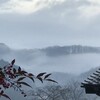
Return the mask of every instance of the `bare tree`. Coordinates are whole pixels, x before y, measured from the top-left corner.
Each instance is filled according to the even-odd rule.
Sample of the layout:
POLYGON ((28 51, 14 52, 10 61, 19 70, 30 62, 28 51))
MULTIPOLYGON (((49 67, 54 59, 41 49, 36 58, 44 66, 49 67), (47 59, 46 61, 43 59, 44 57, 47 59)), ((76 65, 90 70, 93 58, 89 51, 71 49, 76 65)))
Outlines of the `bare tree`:
POLYGON ((46 87, 38 88, 38 89, 34 91, 30 91, 30 96, 31 94, 32 98, 31 100, 88 100, 85 94, 84 89, 83 90, 80 86, 80 83, 76 81, 72 81, 73 82, 69 82, 71 83, 66 85, 66 86, 53 85, 45 86, 46 87))

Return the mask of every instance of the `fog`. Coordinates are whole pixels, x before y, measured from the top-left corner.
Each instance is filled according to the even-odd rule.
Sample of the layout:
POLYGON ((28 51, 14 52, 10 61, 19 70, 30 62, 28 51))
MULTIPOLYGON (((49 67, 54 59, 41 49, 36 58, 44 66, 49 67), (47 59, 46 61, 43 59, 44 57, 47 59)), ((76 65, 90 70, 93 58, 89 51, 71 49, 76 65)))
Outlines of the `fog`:
POLYGON ((0 59, 2 59, 6 61, 11 62, 14 58, 16 61, 16 63, 15 64, 30 72, 36 73, 43 72, 61 72, 75 74, 80 74, 89 70, 92 68, 96 68, 96 67, 100 66, 100 55, 99 48, 95 48, 87 47, 89 48, 82 46, 74 46, 74 49, 73 46, 59 47, 51 47, 40 49, 27 49, 15 50, 10 48, 4 44, 0 44, 0 59))
MULTIPOLYGON (((100 60, 99 62, 100 56, 100 52, 99 50, 100 48, 93 47, 93 48, 85 46, 71 46, 59 47, 61 46, 55 47, 49 47, 41 49, 29 49, 15 50, 8 47, 4 44, 0 44, 0 59, 4 59, 0 61, 0 65, 3 60, 10 62, 14 59, 16 60, 15 64, 19 66, 23 69, 24 69, 29 72, 31 72, 36 75, 37 74, 41 72, 43 72, 52 73, 51 78, 55 80, 61 85, 65 85, 72 80, 78 80, 78 81, 82 80, 87 77, 87 73, 83 73, 85 72, 89 72, 90 70, 90 69, 99 67, 100 65, 100 60), (83 75, 85 74, 86 76, 83 75), (81 74, 82 73, 84 74, 81 74)), ((16 99, 23 100, 27 100, 27 98, 24 99, 23 96, 20 95, 19 92, 17 93, 14 91, 15 92, 14 94, 13 92, 13 90, 8 90, 7 93, 13 100, 18 100, 16 99), (16 96, 17 98, 14 97, 16 96)), ((40 86, 44 86, 46 85, 45 82, 42 85, 40 81, 36 80, 34 85, 32 82, 32 85, 33 89, 40 86)), ((5 98, 1 98, 2 100, 6 100, 5 98)), ((27 89, 25 86, 25 91, 27 91, 27 89)), ((31 84, 31 82, 29 81, 27 82, 31 84)))
POLYGON ((8 54, 10 55, 3 56, 3 60, 4 59, 10 62, 11 60, 15 58, 16 60, 16 65, 19 65, 20 66, 24 69, 34 73, 45 72, 61 72, 75 74, 80 74, 89 70, 92 68, 94 68, 100 66, 100 54, 93 53, 79 54, 71 54, 60 56, 51 57, 46 55, 45 53, 38 51, 34 51, 33 53, 20 52, 19 54, 14 52, 15 53, 8 54))
POLYGON ((43 71, 50 72, 60 72, 69 73, 76 74, 80 74, 89 70, 92 68, 94 68, 100 66, 100 60, 99 62, 100 56, 100 54, 74 54, 72 55, 68 55, 56 57, 49 57, 45 56, 43 57, 39 57, 36 59, 35 60, 33 63, 33 65, 29 65, 31 66, 27 69, 34 72, 39 72, 43 71))

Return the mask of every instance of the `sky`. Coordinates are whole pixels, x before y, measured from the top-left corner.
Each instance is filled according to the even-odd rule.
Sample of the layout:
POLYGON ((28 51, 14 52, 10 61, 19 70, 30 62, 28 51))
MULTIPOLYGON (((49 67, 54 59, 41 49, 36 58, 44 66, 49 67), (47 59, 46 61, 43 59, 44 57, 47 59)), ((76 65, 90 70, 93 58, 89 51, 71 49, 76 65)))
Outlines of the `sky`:
POLYGON ((34 48, 43 48, 48 46, 61 45, 61 46, 68 45, 80 44, 81 45, 100 46, 100 27, 99 29, 100 23, 100 0, 0 0, 0 42, 5 44, 12 48, 16 49, 29 48, 27 49, 34 48))

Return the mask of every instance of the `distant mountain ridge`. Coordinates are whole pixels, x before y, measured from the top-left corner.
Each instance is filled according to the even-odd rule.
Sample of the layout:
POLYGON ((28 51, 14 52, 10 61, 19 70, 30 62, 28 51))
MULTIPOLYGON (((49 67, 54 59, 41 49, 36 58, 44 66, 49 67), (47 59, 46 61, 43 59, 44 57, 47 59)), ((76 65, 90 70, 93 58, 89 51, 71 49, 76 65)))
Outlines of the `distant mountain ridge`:
POLYGON ((64 72, 73 73, 73 72, 77 74, 78 73, 84 72, 89 69, 100 65, 100 60, 99 62, 100 56, 100 47, 83 46, 79 45, 63 46, 55 46, 39 49, 25 49, 17 50, 10 48, 6 45, 2 43, 0 43, 0 59, 4 59, 6 61, 10 62, 14 59, 16 59, 16 64, 21 66, 26 69, 36 72, 40 72, 45 70, 47 72, 64 72))
MULTIPOLYGON (((69 83, 70 84, 73 80, 77 81, 81 83, 82 82, 94 72, 96 72, 94 71, 100 67, 98 67, 100 64, 100 60, 99 62, 100 56, 100 49, 99 47, 83 46, 79 45, 63 46, 55 46, 39 49, 29 49, 15 50, 2 43, 0 43, 0 67, 2 67, 10 63, 7 63, 10 62, 14 59, 16 59, 16 63, 15 64, 19 65, 26 70, 30 72, 30 71, 35 74, 34 72, 37 71, 37 73, 40 72, 44 72, 44 71, 48 73, 52 73, 51 78, 57 81, 61 85, 65 85, 69 83), (83 73, 81 74, 76 74, 81 71, 83 73), (26 69, 30 68, 29 69, 29 70, 26 69), (72 72, 74 71, 75 73, 72 72), (6 62, 7 60, 8 62, 6 62)), ((14 94, 14 92, 8 90, 8 93, 12 96, 10 97, 14 98, 13 100, 24 100, 22 96, 19 97, 19 94, 16 94, 18 95, 17 97, 19 98, 15 98, 16 93, 14 94), (12 95, 13 93, 14 95, 12 95)), ((1 100, 5 100, 7 99, 3 99, 1 100)), ((90 98, 89 100, 91 100, 90 98)))
POLYGON ((7 54, 11 52, 17 53, 15 52, 20 53, 24 53, 25 51, 26 54, 29 53, 27 54, 32 53, 36 51, 42 52, 46 54, 48 56, 56 56, 59 55, 57 56, 62 55, 72 54, 76 54, 80 53, 78 54, 83 53, 100 53, 100 47, 96 47, 88 46, 77 45, 63 46, 52 46, 40 49, 28 49, 14 50, 10 48, 5 44, 4 43, 0 43, 0 55, 7 54))
POLYGON ((48 56, 57 56, 61 55, 74 54, 87 53, 100 53, 100 48, 98 47, 85 46, 77 45, 73 45, 69 46, 61 46, 63 47, 60 46, 48 47, 41 50, 46 53, 48 56))

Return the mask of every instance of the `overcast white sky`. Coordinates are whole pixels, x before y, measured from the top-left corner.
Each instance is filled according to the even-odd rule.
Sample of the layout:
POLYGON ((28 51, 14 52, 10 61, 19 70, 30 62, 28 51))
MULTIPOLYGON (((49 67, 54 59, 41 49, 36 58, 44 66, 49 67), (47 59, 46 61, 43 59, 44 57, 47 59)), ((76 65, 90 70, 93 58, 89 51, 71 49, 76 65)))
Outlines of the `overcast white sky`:
POLYGON ((78 44, 96 46, 100 46, 100 0, 0 0, 0 42, 2 42, 13 48, 21 49, 22 48, 40 48, 48 46, 59 45, 65 45, 78 44))

